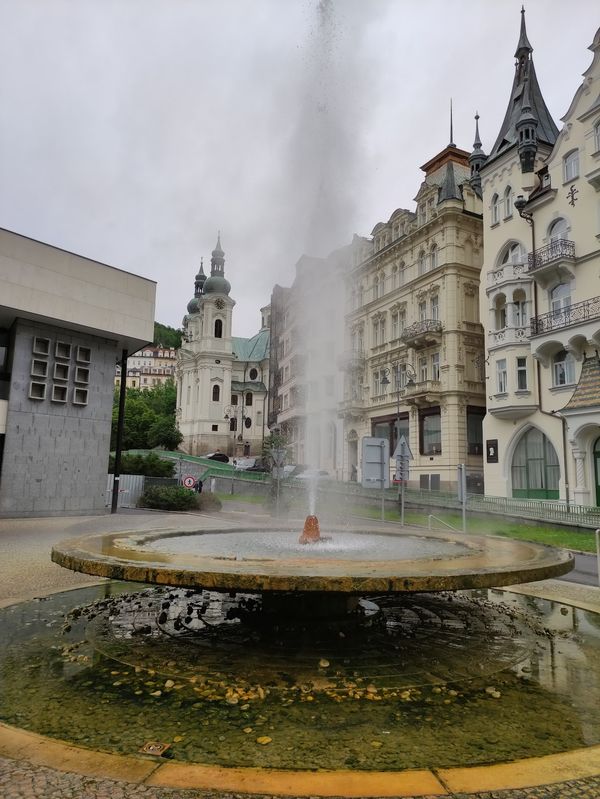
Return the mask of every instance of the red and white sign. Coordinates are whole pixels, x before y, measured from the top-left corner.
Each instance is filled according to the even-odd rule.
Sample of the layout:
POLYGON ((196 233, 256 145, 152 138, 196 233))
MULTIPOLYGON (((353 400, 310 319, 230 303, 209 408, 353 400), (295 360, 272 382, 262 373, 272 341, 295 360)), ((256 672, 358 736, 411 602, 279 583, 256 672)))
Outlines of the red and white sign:
POLYGON ((195 477, 190 475, 187 475, 183 478, 182 482, 185 488, 191 489, 195 487, 196 481, 195 477))

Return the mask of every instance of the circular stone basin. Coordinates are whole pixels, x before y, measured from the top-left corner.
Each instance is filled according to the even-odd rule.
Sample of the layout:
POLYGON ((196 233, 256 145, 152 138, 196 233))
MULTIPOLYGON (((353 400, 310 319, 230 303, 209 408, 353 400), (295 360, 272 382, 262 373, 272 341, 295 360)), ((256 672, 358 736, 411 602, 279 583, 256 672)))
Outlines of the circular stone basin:
POLYGON ((337 530, 325 531, 323 540, 305 545, 298 544, 299 532, 279 529, 261 530, 248 528, 184 533, 172 529, 143 535, 137 532, 87 536, 62 542, 52 550, 52 560, 64 567, 98 576, 155 584, 228 591, 271 592, 290 591, 353 594, 382 594, 495 587, 533 581, 564 574, 573 568, 574 559, 569 553, 532 543, 488 536, 465 535, 453 532, 401 533, 337 530))

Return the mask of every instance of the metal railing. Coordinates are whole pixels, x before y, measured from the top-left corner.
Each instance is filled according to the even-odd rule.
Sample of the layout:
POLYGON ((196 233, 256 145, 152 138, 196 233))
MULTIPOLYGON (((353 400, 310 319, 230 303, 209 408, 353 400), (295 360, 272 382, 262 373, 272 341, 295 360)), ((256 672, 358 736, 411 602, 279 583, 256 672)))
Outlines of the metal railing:
POLYGON ((438 320, 428 319, 426 320, 418 321, 407 327, 400 333, 400 339, 404 341, 412 339, 424 333, 432 332, 435 333, 442 333, 442 323, 438 320))
POLYGON ((558 260, 565 258, 571 259, 575 259, 575 242, 564 239, 558 239, 541 248, 536 249, 534 252, 528 254, 528 271, 532 272, 538 269, 553 263, 558 260))
POLYGON ((532 318, 530 322, 531 330, 530 335, 533 336, 544 334, 550 331, 559 329, 582 323, 587 321, 600 318, 600 295, 593 298, 579 302, 564 308, 546 313, 532 318))

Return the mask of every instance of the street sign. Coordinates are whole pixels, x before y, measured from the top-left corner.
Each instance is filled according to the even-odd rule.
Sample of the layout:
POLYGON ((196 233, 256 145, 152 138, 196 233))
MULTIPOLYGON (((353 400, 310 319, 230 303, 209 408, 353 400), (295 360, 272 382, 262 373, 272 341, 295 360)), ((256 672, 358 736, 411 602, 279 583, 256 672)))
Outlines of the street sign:
POLYGON ((393 455, 393 459, 405 458, 409 460, 414 460, 414 457, 410 449, 410 447, 404 435, 401 435, 397 443, 397 445, 393 455))
POLYGON ((196 484, 196 480, 194 476, 190 475, 186 475, 182 480, 183 486, 189 489, 190 489, 194 488, 196 484))
POLYGON ((362 442, 362 486, 365 488, 389 488, 389 442, 386 438, 370 437, 363 437, 362 442))

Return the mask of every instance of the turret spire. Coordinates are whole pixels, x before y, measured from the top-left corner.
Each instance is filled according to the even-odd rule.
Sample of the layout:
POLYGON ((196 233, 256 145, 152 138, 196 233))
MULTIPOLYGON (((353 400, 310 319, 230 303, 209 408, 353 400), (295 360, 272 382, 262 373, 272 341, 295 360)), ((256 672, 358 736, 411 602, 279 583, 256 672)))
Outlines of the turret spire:
POLYGON ((475 117, 475 139, 473 145, 473 150, 469 157, 469 162, 471 170, 470 180, 471 184, 478 195, 481 196, 481 180, 480 171, 485 162, 487 157, 482 148, 479 131, 478 122, 480 117, 477 111, 475 117))
POLYGON ((456 147, 456 146, 453 139, 453 115, 452 102, 452 98, 450 98, 450 140, 448 146, 452 147, 456 147))
POLYGON ((525 11, 524 6, 522 6, 521 15, 520 36, 515 54, 515 58, 519 58, 526 54, 532 53, 533 49, 528 39, 526 30, 525 17, 525 11))
POLYGON ((221 246, 220 237, 220 231, 219 229, 217 242, 215 248, 212 252, 211 263, 211 276, 224 276, 224 252, 221 246))

